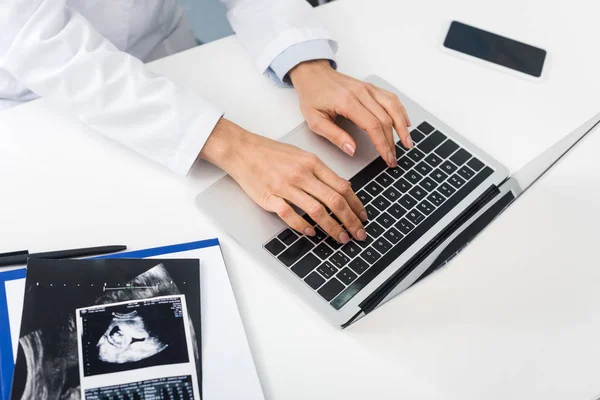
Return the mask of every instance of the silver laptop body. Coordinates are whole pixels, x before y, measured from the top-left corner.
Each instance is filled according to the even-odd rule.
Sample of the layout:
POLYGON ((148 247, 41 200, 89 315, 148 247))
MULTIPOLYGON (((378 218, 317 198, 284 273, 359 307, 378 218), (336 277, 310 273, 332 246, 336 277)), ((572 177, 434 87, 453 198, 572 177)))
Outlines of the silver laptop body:
MULTIPOLYGON (((444 264, 456 254, 532 183, 598 122, 590 121, 510 178, 506 168, 378 76, 371 76, 365 80, 398 95, 416 128, 426 122, 484 165, 479 171, 467 167, 468 173, 476 176, 456 189, 456 199, 452 195, 433 212, 425 216, 422 230, 419 224, 402 237, 409 240, 405 246, 394 245, 387 253, 380 249, 380 259, 360 273, 350 273, 354 277, 352 282, 336 279, 343 282, 344 288, 332 299, 322 297, 325 286, 338 276, 323 276, 326 283, 316 289, 307 284, 307 279, 293 272, 294 266, 285 265, 278 257, 270 253, 265 246, 287 228, 277 215, 265 211, 253 202, 229 176, 224 177, 195 198, 197 206, 238 242, 254 258, 261 262, 316 310, 336 325, 345 327, 356 321, 444 264)), ((349 179, 376 163, 378 156, 366 133, 353 124, 344 120, 339 125, 352 135, 357 144, 355 157, 350 158, 329 142, 310 131, 305 122, 280 140, 315 154, 342 178, 349 179)), ((347 256, 352 261, 363 261, 363 252, 354 256, 347 256)), ((457 173, 448 172, 448 180, 444 182, 449 189, 453 189, 447 182, 457 173)), ((421 163, 417 159, 414 169, 421 163)), ((325 243, 326 237, 318 245, 325 243)), ((334 249, 333 253, 343 251, 334 249)))

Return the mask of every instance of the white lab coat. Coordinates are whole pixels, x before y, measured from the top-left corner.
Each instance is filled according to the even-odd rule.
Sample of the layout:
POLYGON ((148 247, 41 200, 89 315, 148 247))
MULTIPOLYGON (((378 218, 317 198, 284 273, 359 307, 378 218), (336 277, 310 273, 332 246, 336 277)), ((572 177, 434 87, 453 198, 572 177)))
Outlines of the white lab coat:
MULTIPOLYGON (((49 98, 53 104, 70 112, 94 129, 180 174, 188 172, 222 113, 199 94, 164 77, 151 73, 140 60, 147 61, 194 46, 193 35, 175 0, 0 0, 0 104, 11 105, 41 96, 49 98)), ((316 17, 310 5, 303 0, 221 0, 228 9, 228 18, 234 30, 262 74, 276 57, 292 45, 315 39, 331 39, 316 17)))

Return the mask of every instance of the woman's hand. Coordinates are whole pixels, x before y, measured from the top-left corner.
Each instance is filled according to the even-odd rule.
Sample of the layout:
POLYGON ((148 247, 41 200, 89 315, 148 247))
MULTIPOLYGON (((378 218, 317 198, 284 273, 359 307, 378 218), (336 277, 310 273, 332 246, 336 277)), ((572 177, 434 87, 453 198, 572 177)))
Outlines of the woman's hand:
POLYGON ((405 148, 414 147, 407 127, 411 125, 406 111, 396 95, 371 84, 360 81, 335 71, 326 59, 301 63, 289 72, 289 76, 298 94, 301 110, 311 130, 326 138, 350 156, 355 154, 356 144, 350 135, 334 123, 335 117, 341 115, 352 121, 367 133, 381 156, 392 169, 397 166, 394 135, 392 128, 395 128, 405 148))
POLYGON ((303 210, 326 232, 341 243, 347 243, 350 239, 348 233, 358 240, 366 240, 367 234, 360 220, 366 221, 367 215, 361 202, 354 193, 349 182, 339 177, 314 155, 293 146, 275 141, 246 131, 225 119, 221 119, 213 131, 201 152, 200 156, 224 170, 234 179, 253 200, 265 210, 276 213, 293 229, 308 236, 316 235, 314 228, 292 208, 292 204, 303 210), (341 221, 345 229, 327 212, 326 207, 341 221))

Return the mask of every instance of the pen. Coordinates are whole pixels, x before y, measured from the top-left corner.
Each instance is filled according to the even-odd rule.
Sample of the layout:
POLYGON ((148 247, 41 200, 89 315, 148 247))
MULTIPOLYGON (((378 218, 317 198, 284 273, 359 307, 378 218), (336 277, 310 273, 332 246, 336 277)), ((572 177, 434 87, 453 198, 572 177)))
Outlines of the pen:
POLYGON ((11 253, 7 256, 3 255, 0 256, 0 267, 18 265, 26 263, 28 258, 55 259, 76 258, 93 256, 119 252, 127 249, 127 247, 123 245, 114 245, 110 246, 106 246, 75 249, 30 254, 26 251, 23 251, 11 253))

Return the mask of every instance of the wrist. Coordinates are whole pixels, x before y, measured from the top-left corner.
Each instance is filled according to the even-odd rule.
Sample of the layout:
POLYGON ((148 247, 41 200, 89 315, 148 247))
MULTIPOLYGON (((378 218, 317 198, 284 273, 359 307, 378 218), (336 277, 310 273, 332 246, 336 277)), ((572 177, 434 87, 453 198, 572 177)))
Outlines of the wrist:
POLYGON ((306 81, 310 81, 316 74, 321 74, 325 72, 333 71, 330 61, 325 59, 321 59, 317 60, 306 61, 301 63, 291 69, 288 75, 292 83, 296 87, 303 84, 302 83, 306 81))
POLYGON ((245 147, 244 143, 250 140, 252 134, 234 123, 224 118, 221 118, 211 133, 200 153, 201 158, 215 165, 229 174, 233 163, 237 156, 237 151, 245 147))

